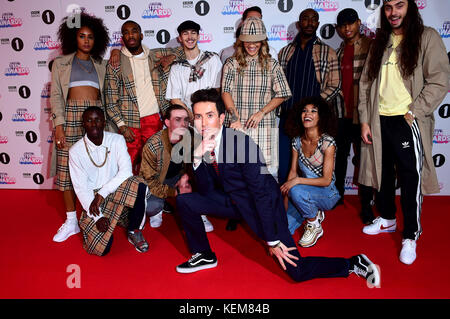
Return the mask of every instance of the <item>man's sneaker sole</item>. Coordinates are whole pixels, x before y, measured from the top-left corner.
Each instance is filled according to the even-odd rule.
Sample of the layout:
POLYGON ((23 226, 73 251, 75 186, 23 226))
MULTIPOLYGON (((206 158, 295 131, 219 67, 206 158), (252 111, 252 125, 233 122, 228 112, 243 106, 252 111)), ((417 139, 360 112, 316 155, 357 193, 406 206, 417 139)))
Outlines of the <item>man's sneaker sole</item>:
POLYGON ((139 250, 130 239, 129 237, 128 240, 135 248, 136 250, 137 251, 141 253, 147 252, 148 250, 148 246, 147 249, 143 251, 144 250, 139 250))
POLYGON ((317 235, 315 239, 312 243, 303 245, 300 240, 298 243, 301 247, 306 248, 314 246, 317 242, 319 238, 323 236, 323 228, 322 231, 317 235))
POLYGON ((64 242, 66 240, 71 236, 79 233, 80 231, 80 229, 76 230, 78 231, 71 232, 64 237, 64 238, 59 240, 55 240, 55 238, 54 238, 56 235, 53 237, 53 241, 56 242, 61 243, 59 242, 64 242))
MULTIPOLYGON (((371 276, 374 280, 374 282, 368 282, 372 285, 376 287, 379 287, 380 285, 380 274, 377 266, 364 254, 360 254, 360 256, 364 258, 367 263, 370 264, 372 271, 373 269, 373 273, 371 276)), ((367 280, 369 280, 368 278, 367 280)))
POLYGON ((176 270, 179 273, 191 273, 206 269, 215 268, 217 265, 217 261, 213 263, 196 267, 188 268, 179 268, 177 265, 176 270))

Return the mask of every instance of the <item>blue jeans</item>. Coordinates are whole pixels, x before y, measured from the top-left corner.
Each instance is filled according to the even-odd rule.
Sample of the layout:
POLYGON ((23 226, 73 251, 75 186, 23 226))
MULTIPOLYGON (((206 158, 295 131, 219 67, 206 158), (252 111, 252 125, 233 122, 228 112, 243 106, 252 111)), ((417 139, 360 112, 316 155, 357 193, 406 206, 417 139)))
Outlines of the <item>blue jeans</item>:
MULTIPOLYGON (((160 198, 154 195, 150 195, 150 196, 147 200, 146 215, 150 217, 156 215, 162 211, 164 206, 165 198, 160 198)), ((176 184, 181 177, 181 175, 179 174, 169 179, 166 178, 163 183, 172 187, 176 184)), ((151 188, 150 191, 151 193, 151 188)))
POLYGON ((290 233, 294 234, 295 230, 300 227, 305 219, 310 219, 316 217, 318 210, 331 210, 340 198, 339 192, 337 190, 333 182, 329 186, 323 187, 299 184, 292 187, 289 192, 289 199, 290 197, 287 213, 288 225, 290 233))

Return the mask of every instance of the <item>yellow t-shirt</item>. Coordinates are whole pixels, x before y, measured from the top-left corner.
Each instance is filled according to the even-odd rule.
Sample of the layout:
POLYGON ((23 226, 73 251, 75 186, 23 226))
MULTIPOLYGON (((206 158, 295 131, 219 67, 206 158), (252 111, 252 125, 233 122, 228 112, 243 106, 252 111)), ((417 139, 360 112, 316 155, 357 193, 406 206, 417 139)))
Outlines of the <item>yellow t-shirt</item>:
POLYGON ((409 106, 412 102, 412 99, 404 84, 398 64, 398 58, 395 50, 402 40, 402 35, 396 35, 392 34, 393 42, 393 47, 394 49, 386 63, 382 65, 380 88, 379 110, 379 114, 387 116, 404 115, 409 111, 409 106))

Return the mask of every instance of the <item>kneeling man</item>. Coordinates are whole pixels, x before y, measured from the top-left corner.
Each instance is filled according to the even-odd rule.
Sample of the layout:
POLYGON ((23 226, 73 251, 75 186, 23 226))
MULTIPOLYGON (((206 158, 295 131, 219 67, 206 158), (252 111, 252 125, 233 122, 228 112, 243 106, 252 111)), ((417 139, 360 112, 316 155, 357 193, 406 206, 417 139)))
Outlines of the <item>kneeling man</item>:
POLYGON ((104 131, 105 123, 105 117, 103 111, 97 107, 88 107, 83 114, 83 127, 87 134, 69 149, 69 165, 70 173, 75 192, 83 208, 80 220, 80 226, 83 236, 83 246, 88 253, 103 256, 109 252, 113 239, 113 232, 117 224, 127 228, 129 242, 133 244, 138 252, 144 252, 148 250, 148 245, 141 232, 145 222, 146 197, 148 189, 144 181, 140 178, 132 175, 132 165, 123 136, 117 134, 104 131))

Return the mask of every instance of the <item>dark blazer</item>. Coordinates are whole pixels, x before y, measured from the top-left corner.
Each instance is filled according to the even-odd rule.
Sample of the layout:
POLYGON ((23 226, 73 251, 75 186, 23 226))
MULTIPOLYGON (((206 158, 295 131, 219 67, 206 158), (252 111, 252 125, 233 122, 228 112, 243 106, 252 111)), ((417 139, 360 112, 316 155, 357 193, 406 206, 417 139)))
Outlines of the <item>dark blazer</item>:
POLYGON ((203 161, 195 171, 195 175, 198 193, 215 200, 219 204, 229 206, 235 204, 240 214, 257 236, 266 241, 274 241, 282 238, 278 235, 287 229, 287 219, 279 186, 275 179, 268 171, 262 154, 259 148, 249 136, 241 132, 228 128, 223 128, 218 162, 219 176, 217 176, 213 166, 203 161))

